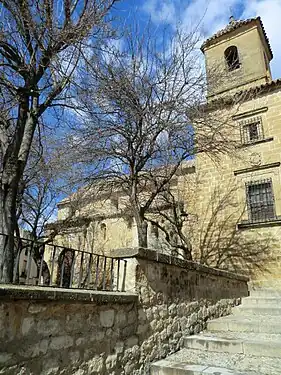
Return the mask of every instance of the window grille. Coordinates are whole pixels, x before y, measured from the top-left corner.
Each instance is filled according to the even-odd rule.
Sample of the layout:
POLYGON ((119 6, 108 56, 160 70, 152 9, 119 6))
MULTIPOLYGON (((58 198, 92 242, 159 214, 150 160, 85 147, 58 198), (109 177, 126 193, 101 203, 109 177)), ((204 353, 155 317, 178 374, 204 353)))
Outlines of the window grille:
POLYGON ((260 140, 264 139, 264 135, 262 121, 261 117, 256 117, 244 121, 240 123, 241 138, 242 144, 250 144, 260 140))
POLYGON ((262 180, 251 182, 246 182, 247 207, 248 205, 249 221, 252 222, 263 222, 271 220, 276 218, 275 211, 274 197, 273 192, 271 179, 262 180))

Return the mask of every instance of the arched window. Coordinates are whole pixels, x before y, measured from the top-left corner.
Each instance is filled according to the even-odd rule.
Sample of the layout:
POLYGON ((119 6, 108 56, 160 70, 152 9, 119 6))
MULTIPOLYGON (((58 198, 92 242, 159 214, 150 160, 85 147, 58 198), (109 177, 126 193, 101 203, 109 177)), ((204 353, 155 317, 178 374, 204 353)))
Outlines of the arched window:
POLYGON ((152 224, 151 227, 151 233, 157 240, 159 237, 159 229, 157 225, 158 224, 152 224))
POLYGON ((101 223, 100 226, 102 237, 105 241, 106 237, 106 228, 107 230, 106 225, 105 223, 101 223))
POLYGON ((238 50, 236 46, 230 46, 225 50, 224 54, 228 69, 230 71, 234 70, 239 68, 241 64, 240 65, 239 59, 238 50))

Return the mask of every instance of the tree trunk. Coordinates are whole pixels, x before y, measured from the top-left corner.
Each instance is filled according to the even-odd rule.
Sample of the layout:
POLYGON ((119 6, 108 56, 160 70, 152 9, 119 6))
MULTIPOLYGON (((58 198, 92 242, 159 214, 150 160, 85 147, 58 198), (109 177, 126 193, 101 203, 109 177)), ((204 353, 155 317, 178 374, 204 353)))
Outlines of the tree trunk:
MULTIPOLYGON (((138 246, 143 248, 147 248, 148 244, 147 233, 147 223, 144 216, 144 211, 140 204, 139 203, 138 199, 137 182, 137 178, 136 175, 132 182, 131 190, 130 199, 132 210, 136 223, 137 227, 138 239, 138 246)), ((132 175, 134 175, 134 169, 132 169, 132 175)))
POLYGON ((147 224, 145 221, 141 223, 140 226, 137 227, 138 231, 138 246, 143 248, 147 248, 148 244, 147 237, 147 224))
POLYGON ((7 147, 1 168, 0 187, 0 234, 2 234, 0 240, 0 283, 8 283, 13 281, 13 275, 15 254, 14 243, 14 235, 17 223, 17 197, 19 185, 22 178, 32 141, 35 128, 38 120, 29 114, 28 109, 28 98, 23 97, 19 110, 17 126, 13 142, 7 147))
POLYGON ((0 199, 0 230, 1 234, 0 239, 0 283, 7 283, 12 282, 13 278, 14 256, 15 258, 14 249, 14 231, 15 227, 16 207, 16 192, 14 188, 10 186, 6 187, 6 192, 1 186, 0 199))
POLYGON ((147 248, 148 244, 147 233, 147 222, 139 214, 135 216, 137 226, 138 238, 138 246, 143 248, 147 248))

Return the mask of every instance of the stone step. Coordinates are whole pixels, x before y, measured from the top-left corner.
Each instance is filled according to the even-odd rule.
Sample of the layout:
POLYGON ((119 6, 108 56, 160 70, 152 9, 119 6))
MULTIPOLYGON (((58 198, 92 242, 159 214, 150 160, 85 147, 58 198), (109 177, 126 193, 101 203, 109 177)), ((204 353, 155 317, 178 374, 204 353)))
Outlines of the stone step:
POLYGON ((275 317, 273 318, 269 316, 267 317, 257 315, 249 317, 242 316, 238 315, 232 316, 224 317, 207 322, 207 330, 217 332, 223 331, 240 332, 270 333, 281 334, 281 319, 280 321, 275 317))
POLYGON ((242 306, 246 306, 253 307, 262 305, 263 306, 272 307, 276 307, 281 306, 281 296, 280 298, 270 297, 254 297, 250 296, 252 297, 243 298, 242 301, 242 306))
MULTIPOLYGON (((169 366, 171 367, 177 365, 178 368, 180 365, 189 364, 219 367, 224 368, 244 374, 251 375, 257 374, 262 375, 281 375, 281 359, 277 358, 257 356, 247 356, 243 354, 221 353, 216 353, 203 350, 202 351, 189 349, 185 348, 170 356, 166 359, 170 362, 169 366)), ((169 372, 154 372, 153 375, 176 375, 191 374, 181 372, 177 373, 169 372)), ((156 362, 155 365, 160 362, 156 362)))
POLYGON ((281 334, 258 333, 248 332, 235 332, 225 331, 217 332, 213 332, 207 331, 209 332, 205 332, 205 335, 209 337, 215 337, 227 339, 232 339, 246 341, 277 341, 281 342, 281 334))
POLYGON ((281 290, 270 288, 266 288, 262 289, 254 289, 250 290, 250 296, 253 297, 257 297, 257 298, 261 297, 265 297, 269 298, 270 297, 281 298, 281 290))
POLYGON ((249 315, 264 315, 277 316, 281 316, 281 306, 279 307, 271 307, 266 305, 248 306, 241 305, 232 309, 232 314, 234 315, 238 314, 249 315))
POLYGON ((240 354, 258 356, 264 356, 277 358, 281 358, 281 340, 267 341, 249 340, 230 339, 219 337, 210 336, 204 335, 195 335, 195 336, 184 337, 184 346, 189 349, 203 350, 207 351, 216 352, 222 352, 236 354, 240 354))
POLYGON ((259 375, 255 372, 242 372, 222 367, 213 366, 196 364, 191 364, 187 362, 174 363, 166 359, 157 362, 151 365, 150 370, 150 375, 259 375))

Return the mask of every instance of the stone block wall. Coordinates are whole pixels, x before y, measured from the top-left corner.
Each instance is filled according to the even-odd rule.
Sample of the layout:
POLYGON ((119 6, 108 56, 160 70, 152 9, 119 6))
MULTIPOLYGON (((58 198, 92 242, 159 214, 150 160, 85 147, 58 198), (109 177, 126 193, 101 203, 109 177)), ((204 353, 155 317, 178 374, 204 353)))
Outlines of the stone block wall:
POLYGON ((230 313, 231 307, 239 302, 240 298, 247 295, 247 278, 213 269, 189 262, 159 254, 153 251, 139 249, 134 255, 128 250, 128 254, 132 259, 131 277, 135 278, 135 292, 131 293, 64 290, 51 288, 0 286, 0 373, 10 375, 36 374, 50 375, 54 374, 81 375, 95 374, 106 375, 135 375, 148 374, 150 363, 178 350, 182 346, 183 335, 197 333, 205 328, 207 320, 230 313))
POLYGON ((26 294, 31 298, 36 298, 36 301, 28 300, 6 300, 1 302, 1 327, 0 331, 1 343, 0 363, 4 374, 77 374, 99 374, 112 373, 112 368, 119 373, 117 362, 118 356, 132 346, 134 335, 137 330, 137 296, 112 293, 96 292, 92 294, 86 292, 78 294, 69 292, 61 293, 56 297, 56 292, 49 289, 46 294, 44 290, 19 288, 5 291, 13 294, 15 298, 21 298, 20 294, 26 294))
MULTIPOLYGON (((214 116, 223 116, 230 119, 230 131, 231 137, 237 137, 237 152, 231 155, 224 155, 220 157, 219 163, 215 163, 204 153, 196 155, 196 174, 198 178, 198 189, 195 195, 194 204, 190 207, 188 212, 198 215, 198 226, 201 231, 195 232, 198 238, 204 238, 204 233, 209 232, 209 237, 213 236, 213 242, 224 247, 224 239, 229 238, 228 246, 230 250, 234 248, 234 253, 238 254, 237 259, 244 269, 250 268, 248 273, 256 286, 276 288, 281 289, 280 257, 281 251, 280 243, 281 233, 281 224, 280 220, 265 221, 256 225, 251 225, 244 227, 238 226, 237 237, 238 241, 233 241, 231 236, 238 224, 250 220, 250 214, 247 205, 247 198, 246 183, 271 179, 276 217, 279 218, 281 214, 280 155, 281 133, 280 120, 281 94, 280 87, 265 90, 258 95, 249 96, 248 99, 236 106, 222 109, 218 109, 214 112, 214 116), (260 117, 265 141, 247 146, 241 144, 240 128, 245 122, 254 121, 255 117, 260 117), (212 220, 212 214, 218 207, 218 203, 224 207, 216 221, 212 220), (251 250, 251 241, 259 251, 251 250), (222 204, 226 197, 232 204, 222 204), (212 230, 207 226, 212 223, 212 230), (218 201, 213 202, 216 196, 218 201), (217 231, 221 236, 217 235, 217 231)), ((186 189, 185 201, 189 201, 189 195, 186 189)))

